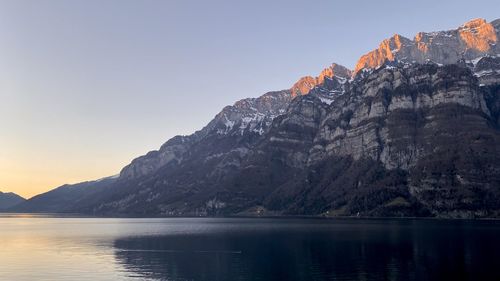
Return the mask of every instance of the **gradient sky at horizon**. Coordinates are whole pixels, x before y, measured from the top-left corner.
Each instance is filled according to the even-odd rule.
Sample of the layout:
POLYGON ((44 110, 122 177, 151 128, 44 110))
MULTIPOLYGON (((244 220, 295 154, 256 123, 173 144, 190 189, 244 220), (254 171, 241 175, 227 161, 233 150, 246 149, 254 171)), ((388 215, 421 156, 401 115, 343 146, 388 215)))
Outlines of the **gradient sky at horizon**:
POLYGON ((0 0, 0 191, 12 191, 28 198, 63 184, 95 179, 116 174, 134 158, 158 147, 173 135, 191 133, 207 124, 224 106, 246 97, 256 97, 268 91, 288 88, 302 75, 315 75, 334 61, 351 68, 361 55, 378 46, 380 41, 396 33, 412 38, 416 32, 452 29, 471 19, 480 17, 490 21, 500 17, 498 1, 402 1, 236 1, 232 0, 198 1, 125 1, 0 0))

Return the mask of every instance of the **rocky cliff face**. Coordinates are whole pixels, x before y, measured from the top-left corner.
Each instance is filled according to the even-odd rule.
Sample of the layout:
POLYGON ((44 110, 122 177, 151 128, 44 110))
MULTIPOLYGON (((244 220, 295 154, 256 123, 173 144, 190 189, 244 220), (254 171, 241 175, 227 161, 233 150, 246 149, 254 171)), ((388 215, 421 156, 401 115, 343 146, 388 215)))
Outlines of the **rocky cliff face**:
POLYGON ((467 68, 454 65, 439 67, 435 65, 424 65, 419 67, 397 68, 382 68, 363 79, 353 84, 349 90, 349 94, 338 98, 333 104, 332 109, 324 120, 316 140, 314 159, 327 155, 347 155, 357 159, 364 157, 369 157, 382 162, 387 169, 398 168, 406 169, 415 165, 415 161, 422 156, 422 150, 402 140, 409 137, 398 131, 392 132, 384 123, 389 119, 389 115, 403 113, 416 116, 437 107, 443 107, 449 104, 455 104, 475 110, 489 117, 490 113, 484 98, 484 94, 480 89, 475 78, 467 68))
MULTIPOLYGON (((267 93, 259 98, 245 99, 223 109, 207 126, 191 135, 174 137, 159 149, 138 158, 122 170, 118 178, 96 184, 90 183, 71 191, 71 187, 60 188, 57 194, 66 194, 66 203, 56 210, 102 214, 169 215, 258 215, 303 214, 333 216, 344 215, 392 216, 500 217, 500 58, 497 43, 500 21, 473 20, 455 30, 418 34, 413 41, 398 35, 382 42, 379 48, 362 57, 354 72, 335 64, 323 71, 319 76, 302 78, 288 90, 267 93)), ((38 207, 54 199, 52 194, 37 196, 38 207)), ((26 203, 24 210, 42 210, 26 203)))

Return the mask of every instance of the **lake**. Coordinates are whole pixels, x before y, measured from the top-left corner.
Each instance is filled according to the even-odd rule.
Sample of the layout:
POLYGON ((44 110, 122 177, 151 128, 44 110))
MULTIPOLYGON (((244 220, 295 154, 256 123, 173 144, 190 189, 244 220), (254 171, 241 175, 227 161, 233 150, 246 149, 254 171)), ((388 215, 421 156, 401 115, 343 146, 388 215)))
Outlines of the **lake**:
POLYGON ((45 215, 0 214, 0 280, 16 281, 103 280, 199 280, 213 281, 226 280, 426 280, 500 280, 500 221, 385 219, 309 219, 239 218, 106 218, 56 217, 45 215))

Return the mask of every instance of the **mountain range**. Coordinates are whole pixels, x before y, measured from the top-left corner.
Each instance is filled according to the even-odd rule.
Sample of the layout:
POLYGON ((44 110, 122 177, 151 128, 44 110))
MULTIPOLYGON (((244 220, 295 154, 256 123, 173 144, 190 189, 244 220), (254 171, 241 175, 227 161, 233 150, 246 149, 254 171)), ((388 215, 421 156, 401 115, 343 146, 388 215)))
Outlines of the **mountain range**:
POLYGON ((244 99, 224 108, 203 128, 190 135, 173 137, 159 148, 135 159, 116 176, 72 185, 65 185, 34 197, 10 209, 19 212, 74 212, 97 215, 170 216, 261 215, 382 216, 418 216, 467 218, 500 216, 500 43, 500 19, 489 22, 476 18, 453 30, 434 32, 419 32, 412 40, 397 34, 383 41, 377 48, 361 57, 353 70, 334 63, 315 77, 309 76, 301 78, 289 89, 269 92, 259 97, 244 99))

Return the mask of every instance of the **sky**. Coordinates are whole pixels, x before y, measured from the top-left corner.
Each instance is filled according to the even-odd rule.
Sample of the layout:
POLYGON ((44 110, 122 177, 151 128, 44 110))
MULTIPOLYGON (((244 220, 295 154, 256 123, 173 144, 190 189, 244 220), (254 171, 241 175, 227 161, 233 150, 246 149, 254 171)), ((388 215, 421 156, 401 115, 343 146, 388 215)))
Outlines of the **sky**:
POLYGON ((397 33, 412 39, 416 32, 452 29, 471 19, 480 17, 490 21, 500 17, 499 1, 342 1, 198 0, 141 1, 53 0, 0 0, 0 191, 17 193, 28 198, 66 183, 74 183, 115 175, 134 158, 156 148, 175 135, 191 133, 207 124, 223 107, 243 98, 259 96, 267 91, 287 89, 299 78, 306 75, 315 75, 333 62, 352 68, 361 55, 377 47, 380 41, 397 33))

